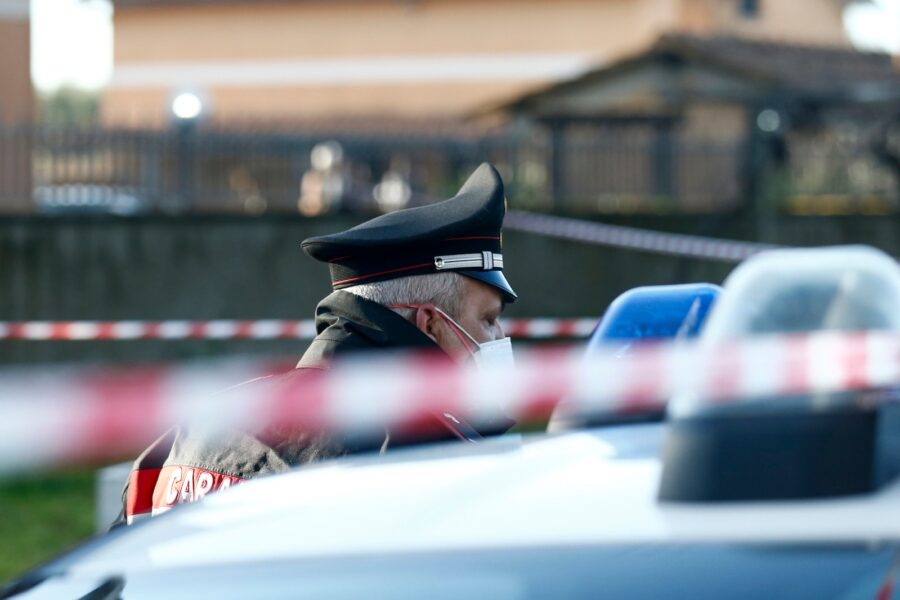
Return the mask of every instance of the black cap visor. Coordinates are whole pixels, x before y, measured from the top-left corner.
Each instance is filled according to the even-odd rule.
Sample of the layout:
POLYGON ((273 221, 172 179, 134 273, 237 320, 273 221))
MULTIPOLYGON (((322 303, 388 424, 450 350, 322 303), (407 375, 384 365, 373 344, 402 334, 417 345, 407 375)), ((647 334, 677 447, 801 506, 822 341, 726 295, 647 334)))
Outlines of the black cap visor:
POLYGON ((477 280, 496 288, 502 292, 505 303, 514 303, 517 299, 517 295, 511 287, 504 275, 502 271, 494 270, 460 270, 455 272, 477 280))

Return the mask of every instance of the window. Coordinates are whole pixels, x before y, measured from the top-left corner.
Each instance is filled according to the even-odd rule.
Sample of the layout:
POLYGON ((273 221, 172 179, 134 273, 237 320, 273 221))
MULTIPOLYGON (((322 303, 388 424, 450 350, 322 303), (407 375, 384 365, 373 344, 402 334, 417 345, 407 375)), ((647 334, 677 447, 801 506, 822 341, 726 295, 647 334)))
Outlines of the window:
POLYGON ((754 18, 759 15, 760 5, 760 0, 738 0, 739 8, 739 12, 742 17, 749 18, 754 18))

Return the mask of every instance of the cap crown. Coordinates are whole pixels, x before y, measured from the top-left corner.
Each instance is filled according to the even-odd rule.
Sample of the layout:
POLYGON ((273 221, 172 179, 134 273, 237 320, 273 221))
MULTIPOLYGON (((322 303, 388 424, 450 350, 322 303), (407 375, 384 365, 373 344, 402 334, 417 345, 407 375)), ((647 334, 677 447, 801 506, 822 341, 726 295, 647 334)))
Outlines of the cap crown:
MULTIPOLYGON (((484 162, 469 178, 453 198, 430 205, 400 210, 374 218, 343 232, 309 238, 302 243, 303 250, 312 257, 330 265, 333 289, 407 276, 452 270, 471 276, 477 272, 502 271, 501 229, 506 209, 503 183, 496 168, 484 162)), ((511 302, 516 295, 499 272, 489 277, 475 277, 502 290, 511 302)))

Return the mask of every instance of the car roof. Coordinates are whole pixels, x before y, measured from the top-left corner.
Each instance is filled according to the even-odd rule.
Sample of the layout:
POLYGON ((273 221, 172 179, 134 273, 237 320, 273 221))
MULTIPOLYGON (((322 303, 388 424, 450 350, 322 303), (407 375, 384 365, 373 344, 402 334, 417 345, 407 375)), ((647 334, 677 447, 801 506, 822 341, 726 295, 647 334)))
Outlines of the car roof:
POLYGON ((643 423, 554 436, 504 437, 474 445, 442 445, 396 452, 391 455, 335 460, 252 481, 138 524, 68 562, 64 570, 79 573, 121 573, 148 569, 310 557, 327 557, 442 550, 543 547, 561 545, 724 543, 820 543, 900 541, 900 520, 896 519, 900 487, 892 484, 871 495, 833 499, 755 503, 691 504, 661 503, 656 500, 664 425, 643 423))

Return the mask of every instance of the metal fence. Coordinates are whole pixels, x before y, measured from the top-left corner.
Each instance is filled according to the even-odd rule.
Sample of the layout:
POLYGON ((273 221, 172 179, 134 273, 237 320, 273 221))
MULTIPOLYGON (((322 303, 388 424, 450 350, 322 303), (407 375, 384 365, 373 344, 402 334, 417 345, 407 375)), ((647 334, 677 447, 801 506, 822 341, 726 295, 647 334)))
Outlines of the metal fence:
POLYGON ((594 214, 614 213, 729 212, 762 198, 790 211, 815 209, 839 199, 848 212, 895 211, 898 206, 896 174, 863 150, 846 145, 824 145, 812 140, 798 140, 781 163, 749 156, 746 140, 698 140, 673 136, 663 139, 638 133, 584 133, 555 137, 537 128, 494 130, 486 133, 385 135, 336 133, 227 131, 185 127, 162 130, 106 129, 58 129, 0 126, 0 208, 6 212, 155 214, 206 213, 299 213, 311 215, 335 212, 375 213, 449 196, 478 163, 487 160, 497 165, 507 183, 511 200, 520 208, 594 214))

